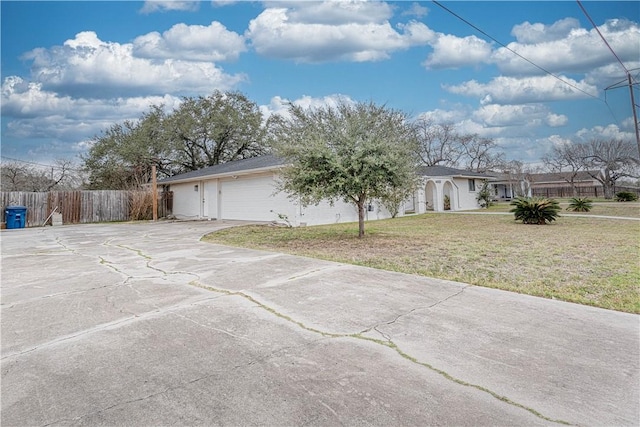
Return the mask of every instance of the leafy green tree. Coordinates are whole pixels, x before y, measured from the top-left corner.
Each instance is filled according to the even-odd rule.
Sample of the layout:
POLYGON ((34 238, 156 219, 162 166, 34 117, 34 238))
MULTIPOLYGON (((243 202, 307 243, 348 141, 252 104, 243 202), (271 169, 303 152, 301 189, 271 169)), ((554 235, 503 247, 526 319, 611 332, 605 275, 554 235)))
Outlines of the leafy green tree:
POLYGON ((151 166, 156 165, 159 178, 235 160, 253 157, 268 152, 267 135, 270 121, 265 122, 257 105, 238 92, 216 92, 207 97, 184 98, 180 106, 172 112, 165 113, 162 106, 153 106, 136 121, 126 121, 120 124, 115 124, 93 139, 91 148, 83 158, 85 168, 89 174, 89 187, 95 189, 117 189, 137 187, 150 181, 151 166))
POLYGON ((303 205, 316 204, 323 200, 333 203, 338 199, 353 204, 357 207, 359 222, 359 238, 365 235, 364 223, 366 206, 371 200, 384 198, 416 179, 417 149, 411 128, 403 113, 370 103, 358 103, 353 105, 342 102, 335 107, 325 107, 307 110, 292 104, 289 109, 291 119, 280 121, 275 146, 276 153, 291 164, 282 173, 281 189, 294 197, 299 197, 303 205))
POLYGON ((143 114, 137 122, 127 121, 121 124, 115 124, 93 139, 92 144, 86 155, 82 156, 85 170, 89 173, 89 189, 122 189, 135 188, 150 181, 151 165, 156 164, 159 176, 168 176, 173 172, 170 146, 164 137, 162 126, 166 116, 160 106, 155 106, 148 112, 143 114))
POLYGON ((179 108, 165 120, 166 138, 171 141, 173 149, 173 160, 184 171, 195 170, 205 167, 236 160, 258 156, 269 151, 265 143, 267 128, 263 123, 263 117, 257 105, 239 92, 216 92, 207 97, 185 98, 179 108))

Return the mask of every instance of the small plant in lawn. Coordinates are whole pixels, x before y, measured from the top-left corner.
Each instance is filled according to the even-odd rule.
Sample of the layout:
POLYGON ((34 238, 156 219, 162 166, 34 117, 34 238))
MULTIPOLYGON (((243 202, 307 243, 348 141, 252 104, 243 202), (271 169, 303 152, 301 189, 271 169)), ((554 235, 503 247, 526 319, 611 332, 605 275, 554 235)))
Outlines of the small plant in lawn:
POLYGON ((286 214, 284 214, 271 210, 279 219, 285 223, 287 227, 292 228, 293 226, 288 217, 286 214))
POLYGON ((552 222, 559 216, 559 212, 561 209, 558 202, 553 199, 534 197, 530 198, 526 197, 520 197, 511 202, 510 204, 515 207, 509 211, 515 214, 515 220, 520 220, 525 224, 534 224, 543 225, 552 222))
POLYGON ((445 195, 444 198, 444 210, 449 210, 451 209, 451 205, 450 198, 448 195, 445 195))
POLYGON ((492 199, 493 197, 493 193, 491 189, 487 180, 483 180, 483 184, 478 193, 476 199, 482 208, 489 208, 493 203, 492 199))
POLYGON ((590 212, 593 207, 592 201, 587 198, 571 198, 567 210, 575 212, 590 212))
POLYGON ((632 192, 628 191, 623 191, 616 193, 616 201, 620 202, 633 201, 639 200, 638 199, 638 195, 632 192))

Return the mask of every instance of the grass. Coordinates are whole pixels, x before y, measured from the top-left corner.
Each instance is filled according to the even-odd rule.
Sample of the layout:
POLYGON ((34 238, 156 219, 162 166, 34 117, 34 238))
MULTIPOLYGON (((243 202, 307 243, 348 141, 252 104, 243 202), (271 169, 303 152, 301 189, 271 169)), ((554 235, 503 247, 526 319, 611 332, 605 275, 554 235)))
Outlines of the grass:
MULTIPOLYGON (((614 202, 603 199, 592 199, 593 203, 593 209, 589 212, 581 212, 578 214, 595 215, 599 215, 640 218, 640 203, 636 202, 614 202)), ((488 210, 484 209, 481 211, 496 212, 507 212, 513 207, 507 202, 498 202, 489 208, 488 210)), ((562 214, 571 214, 574 213, 566 210, 569 205, 569 198, 555 199, 558 200, 562 209, 562 214)))
POLYGON ((450 280, 633 313, 640 313, 640 221, 562 216, 553 224, 542 226, 517 224, 511 215, 461 215, 431 214, 368 222, 366 238, 357 239, 357 224, 338 224, 323 226, 292 228, 265 226, 250 226, 227 229, 207 235, 204 240, 209 242, 274 251, 450 280))

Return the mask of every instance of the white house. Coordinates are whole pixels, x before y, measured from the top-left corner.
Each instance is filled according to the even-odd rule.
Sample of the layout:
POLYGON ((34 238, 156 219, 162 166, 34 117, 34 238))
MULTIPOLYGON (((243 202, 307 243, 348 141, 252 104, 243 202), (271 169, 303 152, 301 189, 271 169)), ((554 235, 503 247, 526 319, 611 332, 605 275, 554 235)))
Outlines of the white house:
MULTIPOLYGON (((356 205, 337 202, 332 206, 325 201, 316 206, 302 206, 297 199, 277 190, 279 173, 285 165, 282 159, 268 155, 213 166, 163 179, 157 183, 173 192, 173 215, 180 219, 218 219, 287 222, 295 226, 358 221, 356 205)), ((450 210, 465 210, 479 208, 476 197, 483 180, 492 178, 483 174, 436 166, 422 168, 420 172, 423 177, 423 182, 412 198, 408 200, 399 215, 445 210, 445 201, 448 197, 450 210)), ((390 214, 379 202, 372 201, 367 210, 367 220, 390 218, 390 214)))

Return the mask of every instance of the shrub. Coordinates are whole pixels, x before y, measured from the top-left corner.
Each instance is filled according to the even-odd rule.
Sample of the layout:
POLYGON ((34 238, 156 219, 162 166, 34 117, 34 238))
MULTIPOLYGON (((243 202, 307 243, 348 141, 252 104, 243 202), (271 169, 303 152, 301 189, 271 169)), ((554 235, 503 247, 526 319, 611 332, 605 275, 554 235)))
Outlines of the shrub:
POLYGON ((559 216, 559 212, 561 209, 557 201, 553 199, 535 197, 531 198, 519 197, 510 203, 515 207, 509 211, 515 214, 515 220, 521 220, 525 224, 536 224, 541 225, 552 222, 559 216))
POLYGON ((587 198, 571 198, 570 201, 569 206, 566 210, 577 212, 588 212, 592 209, 593 205, 591 200, 587 198))
POLYGON ((628 191, 623 191, 616 193, 616 201, 620 202, 633 201, 639 200, 638 199, 638 195, 632 192, 628 191))
POLYGON ((482 208, 489 208, 493 203, 492 201, 493 197, 493 193, 491 189, 487 180, 484 180, 483 184, 477 195, 476 199, 482 208))
POLYGON ((129 201, 129 212, 130 220, 148 220, 153 218, 153 194, 149 189, 144 191, 131 191, 129 201))
POLYGON ((444 210, 449 210, 451 209, 451 205, 450 198, 448 195, 445 195, 443 200, 444 206, 444 210))

